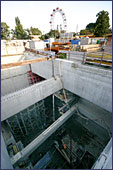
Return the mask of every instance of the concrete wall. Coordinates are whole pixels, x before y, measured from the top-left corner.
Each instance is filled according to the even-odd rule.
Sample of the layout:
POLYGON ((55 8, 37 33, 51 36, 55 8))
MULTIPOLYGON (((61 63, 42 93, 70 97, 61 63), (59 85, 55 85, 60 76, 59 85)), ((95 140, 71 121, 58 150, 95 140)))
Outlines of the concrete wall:
POLYGON ((4 140, 2 134, 1 135, 1 169, 13 169, 10 159, 8 154, 4 140))
POLYGON ((80 42, 80 45, 86 45, 91 44, 91 39, 87 38, 88 37, 83 37, 80 42))
MULTIPOLYGON (((70 91, 75 94, 79 95, 80 97, 84 98, 93 103, 111 112, 112 112, 112 71, 110 70, 106 70, 102 68, 83 65, 79 64, 81 63, 76 63, 76 62, 58 59, 56 59, 55 62, 55 75, 59 75, 61 70, 62 77, 64 82, 64 88, 70 91)), ((32 71, 37 74, 47 79, 51 77, 52 75, 52 65, 51 61, 44 61, 46 62, 36 63, 32 64, 32 71)))
POLYGON ((29 86, 28 76, 27 75, 27 71, 31 70, 30 69, 29 65, 25 65, 27 66, 17 67, 15 67, 7 69, 3 69, 1 72, 1 95, 3 96, 9 93, 11 93, 18 90, 22 89, 29 86))
POLYGON ((5 41, 7 40, 2 40, 1 43, 1 55, 8 55, 19 54, 23 53, 25 49, 23 43, 25 41, 26 41, 27 43, 28 39, 27 41, 26 40, 13 40, 5 41))
POLYGON ((90 169, 112 169, 112 137, 108 143, 99 157, 96 161, 92 168, 90 169))
POLYGON ((24 55, 15 55, 13 56, 1 57, 1 64, 13 63, 17 62, 24 61, 25 57, 24 55))
POLYGON ((31 49, 38 49, 36 50, 40 49, 44 49, 46 46, 44 42, 45 41, 30 41, 29 45, 31 49))
POLYGON ((2 121, 10 117, 23 110, 32 105, 45 98, 58 91, 62 89, 62 84, 60 78, 57 77, 56 80, 53 78, 44 81, 33 85, 31 86, 16 92, 10 94, 2 97, 1 100, 1 121, 2 121))
MULTIPOLYGON (((101 140, 104 140, 105 136, 105 135, 106 134, 102 135, 102 131, 104 131, 105 128, 107 131, 109 130, 112 134, 112 114, 104 109, 103 109, 100 107, 82 98, 80 98, 78 102, 77 104, 76 102, 76 105, 78 109, 79 113, 80 113, 85 116, 89 118, 90 120, 94 120, 92 121, 97 123, 95 124, 98 125, 97 124, 102 127, 102 130, 101 131, 97 130, 97 132, 96 129, 98 127, 96 126, 89 127, 91 126, 89 126, 87 121, 86 125, 84 122, 84 125, 88 130, 88 128, 93 131, 97 133, 98 132, 97 136, 98 135, 104 138, 101 140)), ((80 119, 80 121, 83 121, 83 119, 80 119)), ((108 135, 108 134, 107 132, 107 137, 108 135)), ((82 123, 83 125, 83 122, 81 122, 82 123)))

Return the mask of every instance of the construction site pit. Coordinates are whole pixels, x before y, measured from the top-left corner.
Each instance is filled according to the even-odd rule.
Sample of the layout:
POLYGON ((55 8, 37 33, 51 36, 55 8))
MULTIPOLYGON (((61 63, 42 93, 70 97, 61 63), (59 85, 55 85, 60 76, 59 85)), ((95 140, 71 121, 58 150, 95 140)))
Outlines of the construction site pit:
MULTIPOLYGON (((78 169, 91 169, 101 153, 109 141, 111 137, 111 132, 110 127, 103 128, 100 124, 97 117, 98 124, 95 119, 93 120, 86 116, 84 116, 78 108, 77 105, 81 99, 80 97, 64 89, 59 91, 42 100, 27 108, 13 116, 1 122, 2 127, 2 131, 5 143, 7 147, 8 153, 11 159, 12 160, 19 152, 23 151, 23 157, 14 162, 13 167, 16 169, 78 169), (41 142, 37 143, 36 148, 27 153, 27 147, 29 151, 31 144, 34 145, 36 139, 41 139, 44 135, 45 139, 42 138, 41 142), (65 117, 66 113, 68 115, 65 117)), ((103 112, 102 108, 99 109, 103 112)))

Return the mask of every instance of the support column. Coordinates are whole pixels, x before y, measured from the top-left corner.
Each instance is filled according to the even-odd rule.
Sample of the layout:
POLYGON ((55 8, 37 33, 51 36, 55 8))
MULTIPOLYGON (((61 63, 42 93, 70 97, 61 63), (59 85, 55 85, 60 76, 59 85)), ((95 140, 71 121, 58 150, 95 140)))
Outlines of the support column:
POLYGON ((53 121, 55 121, 55 103, 54 98, 55 98, 54 94, 52 95, 53 101, 53 121))
POLYGON ((52 54, 52 77, 55 77, 54 68, 54 64, 55 54, 52 54))

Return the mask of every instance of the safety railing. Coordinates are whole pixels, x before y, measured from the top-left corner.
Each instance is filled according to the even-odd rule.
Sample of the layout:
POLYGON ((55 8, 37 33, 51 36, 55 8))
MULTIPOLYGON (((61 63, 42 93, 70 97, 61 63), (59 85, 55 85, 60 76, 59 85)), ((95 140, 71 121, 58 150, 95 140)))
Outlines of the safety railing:
POLYGON ((85 64, 90 64, 100 66, 112 68, 112 56, 110 53, 100 52, 96 53, 98 52, 94 53, 84 53, 83 58, 83 59, 82 63, 85 64))

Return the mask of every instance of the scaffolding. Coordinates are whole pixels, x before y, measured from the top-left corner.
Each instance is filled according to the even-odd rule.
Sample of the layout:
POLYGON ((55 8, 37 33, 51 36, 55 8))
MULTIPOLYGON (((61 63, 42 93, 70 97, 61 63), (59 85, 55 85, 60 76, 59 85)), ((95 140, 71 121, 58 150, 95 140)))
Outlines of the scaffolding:
POLYGON ((6 121, 17 143, 20 139, 23 143, 25 147, 28 143, 29 143, 38 135, 46 128, 46 120, 45 109, 44 100, 41 101, 31 106, 15 115, 16 116, 11 117, 8 119, 6 121))

